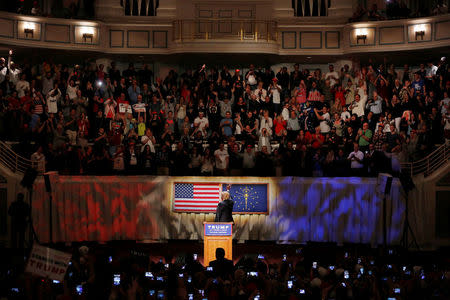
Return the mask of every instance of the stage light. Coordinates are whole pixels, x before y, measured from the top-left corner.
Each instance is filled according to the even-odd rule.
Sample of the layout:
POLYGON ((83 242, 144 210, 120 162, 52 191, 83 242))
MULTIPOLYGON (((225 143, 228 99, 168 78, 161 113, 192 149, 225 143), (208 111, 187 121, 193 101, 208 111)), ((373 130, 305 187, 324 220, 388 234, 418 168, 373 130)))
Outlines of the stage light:
POLYGON ((357 42, 358 45, 359 43, 360 42, 358 41, 363 40, 364 45, 366 42, 368 32, 366 28, 359 28, 355 30, 357 42))
POLYGON ((80 31, 84 42, 87 43, 87 40, 90 39, 90 43, 94 42, 93 41, 94 32, 94 28, 92 27, 82 27, 80 31))
POLYGON ((418 40, 419 35, 421 38, 421 40, 423 40, 425 32, 426 29, 425 24, 419 24, 414 26, 415 38, 415 40, 418 40))
POLYGON ((34 37, 35 23, 31 22, 24 22, 24 34, 27 39, 30 34, 32 39, 34 37))

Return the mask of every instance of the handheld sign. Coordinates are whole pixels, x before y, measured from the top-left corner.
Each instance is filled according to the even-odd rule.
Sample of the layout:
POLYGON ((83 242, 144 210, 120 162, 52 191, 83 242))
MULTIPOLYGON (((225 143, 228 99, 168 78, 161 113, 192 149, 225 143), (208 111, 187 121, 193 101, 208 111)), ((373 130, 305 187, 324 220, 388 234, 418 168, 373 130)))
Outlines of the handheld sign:
POLYGON ((71 254, 69 254, 49 248, 38 245, 33 245, 33 246, 25 271, 39 276, 46 277, 50 278, 50 279, 62 281, 64 278, 68 266, 71 259, 71 254))

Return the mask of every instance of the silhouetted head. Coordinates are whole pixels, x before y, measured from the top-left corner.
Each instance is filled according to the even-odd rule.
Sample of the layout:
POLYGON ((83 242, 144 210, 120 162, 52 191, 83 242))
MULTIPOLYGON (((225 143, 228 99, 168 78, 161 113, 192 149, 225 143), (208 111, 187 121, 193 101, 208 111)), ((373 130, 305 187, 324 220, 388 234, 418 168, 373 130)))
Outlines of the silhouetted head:
POLYGON ((225 256, 225 250, 222 248, 216 248, 216 255, 215 253, 216 259, 223 259, 225 256))

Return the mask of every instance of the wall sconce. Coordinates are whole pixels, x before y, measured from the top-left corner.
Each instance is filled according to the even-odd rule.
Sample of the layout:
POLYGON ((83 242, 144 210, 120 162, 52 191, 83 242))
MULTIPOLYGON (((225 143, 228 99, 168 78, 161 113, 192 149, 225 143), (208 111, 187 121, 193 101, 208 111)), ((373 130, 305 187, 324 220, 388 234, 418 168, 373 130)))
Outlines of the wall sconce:
POLYGON ((415 40, 418 40, 419 35, 421 38, 421 40, 423 40, 425 32, 425 24, 418 24, 420 25, 415 25, 414 28, 415 36, 415 40))
POLYGON ((30 37, 29 36, 30 34, 31 38, 34 38, 35 23, 31 22, 24 22, 24 33, 26 38, 30 37))
POLYGON ((359 41, 362 40, 363 40, 363 43, 366 44, 367 36, 368 32, 366 28, 359 28, 355 30, 356 34, 357 44, 359 44, 359 41))
POLYGON ((89 39, 91 44, 92 42, 93 44, 94 28, 92 27, 82 27, 81 29, 81 33, 83 40, 84 43, 87 43, 88 38, 89 39))

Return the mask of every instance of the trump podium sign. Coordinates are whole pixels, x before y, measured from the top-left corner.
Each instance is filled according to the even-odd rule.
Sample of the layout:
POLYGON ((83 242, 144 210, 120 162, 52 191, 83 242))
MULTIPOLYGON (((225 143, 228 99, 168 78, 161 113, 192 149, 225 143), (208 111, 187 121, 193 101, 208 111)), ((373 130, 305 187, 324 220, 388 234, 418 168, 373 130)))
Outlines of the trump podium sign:
POLYGON ((49 248, 38 245, 33 245, 33 246, 25 271, 36 275, 52 279, 62 281, 64 278, 68 266, 71 259, 71 254, 69 254, 49 248))

